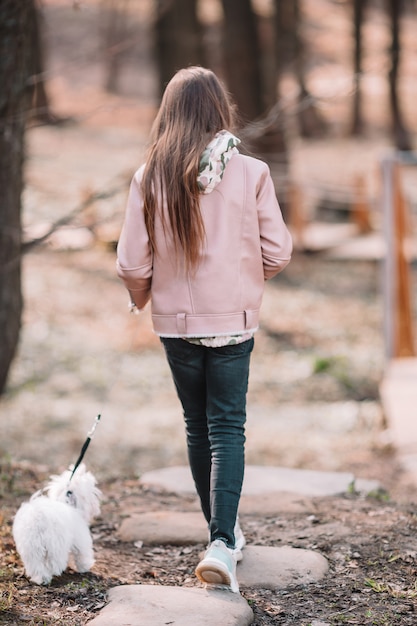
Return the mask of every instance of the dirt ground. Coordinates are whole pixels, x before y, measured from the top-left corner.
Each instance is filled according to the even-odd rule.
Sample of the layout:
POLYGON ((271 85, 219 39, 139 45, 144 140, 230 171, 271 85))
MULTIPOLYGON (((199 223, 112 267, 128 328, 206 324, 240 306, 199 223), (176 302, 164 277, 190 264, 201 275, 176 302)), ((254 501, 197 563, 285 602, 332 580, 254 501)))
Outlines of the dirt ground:
MULTIPOLYGON (((286 513, 276 516, 258 514, 244 516, 241 520, 248 542, 259 545, 296 547, 317 550, 329 560, 330 572, 321 582, 277 591, 262 589, 243 589, 242 594, 249 602, 255 614, 254 625, 283 625, 344 624, 394 626, 415 625, 417 525, 416 496, 414 487, 401 504, 393 501, 383 492, 364 498, 351 493, 331 498, 313 498, 304 513, 286 513)), ((4 462, 1 467, 2 507, 0 582, 0 623, 12 626, 84 625, 106 604, 106 590, 114 585, 145 584, 194 586, 196 582, 193 573, 203 546, 144 546, 118 542, 116 532, 124 510, 146 511, 170 508, 174 510, 195 510, 194 499, 142 490, 135 479, 118 478, 101 485, 104 495, 102 514, 92 527, 97 562, 90 573, 81 575, 69 570, 45 588, 31 584, 25 577, 10 534, 11 518, 18 503, 41 484, 46 475, 31 465, 4 462)), ((399 488, 401 477, 393 457, 387 453, 379 461, 399 488)))
MULTIPOLYGON (((147 13, 142 16, 135 53, 122 76, 122 94, 110 96, 101 90, 102 70, 91 28, 96 28, 95 2, 85 6, 80 16, 62 2, 48 0, 46 13, 51 53, 48 85, 56 115, 72 118, 66 125, 29 128, 23 216, 26 240, 42 235, 54 221, 73 213, 71 222, 25 256, 23 271, 25 310, 21 342, 0 407, 0 624, 42 626, 82 626, 106 603, 106 589, 117 584, 195 585, 193 571, 202 547, 140 547, 119 542, 115 533, 126 510, 147 511, 170 507, 175 511, 195 508, 194 500, 145 490, 138 485, 138 476, 147 470, 187 462, 181 414, 160 345, 152 332, 148 312, 139 317, 128 315, 126 295, 115 274, 114 244, 122 218, 128 181, 141 159, 154 109, 155 83, 147 53, 147 13), (69 570, 47 587, 32 586, 25 577, 11 537, 12 518, 20 503, 75 459, 97 413, 103 415, 86 460, 104 494, 101 515, 92 527, 97 561, 91 573, 81 576, 69 570), (78 209, 89 193, 107 192, 84 211, 78 209)), ((378 387, 384 368, 382 269, 379 260, 333 260, 322 254, 297 254, 285 272, 266 286, 261 328, 257 334, 248 395, 247 463, 352 472, 359 477, 377 479, 384 489, 366 498, 353 493, 311 500, 308 513, 256 514, 241 519, 248 542, 263 545, 287 545, 318 550, 330 561, 330 574, 319 583, 281 591, 243 590, 255 613, 255 625, 355 624, 359 626, 415 625, 416 621, 417 487, 400 467, 379 402, 378 387)), ((316 39, 321 61, 309 76, 333 131, 333 138, 313 142, 291 141, 290 175, 302 185, 308 211, 329 210, 347 200, 356 174, 364 173, 377 227, 381 223, 377 203, 379 159, 390 143, 386 134, 385 83, 378 72, 384 65, 385 21, 377 12, 366 28, 368 74, 364 84, 369 134, 356 141, 344 136, 349 98, 349 71, 343 67, 348 47, 348 27, 341 2, 306 2, 320 23, 322 37, 316 39), (335 78, 344 88, 344 97, 334 98, 335 78), (332 20, 333 39, 326 28, 326 20, 332 20), (335 53, 334 34, 339 44, 335 53)), ((412 82, 404 81, 407 119, 415 133, 412 82)), ((410 19, 405 35, 410 54, 404 77, 412 74, 415 56, 410 19)), ((407 173, 405 183, 412 199, 416 191, 412 173, 407 173)), ((413 294, 417 293, 417 274, 413 266, 413 294)), ((307 33, 315 33, 313 17, 307 33)))

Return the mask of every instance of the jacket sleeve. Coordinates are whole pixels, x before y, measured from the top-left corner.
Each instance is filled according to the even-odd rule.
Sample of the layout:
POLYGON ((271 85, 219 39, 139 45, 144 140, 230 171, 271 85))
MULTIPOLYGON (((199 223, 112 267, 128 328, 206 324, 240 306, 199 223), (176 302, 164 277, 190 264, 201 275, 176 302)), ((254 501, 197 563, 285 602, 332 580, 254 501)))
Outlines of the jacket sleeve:
POLYGON ((269 167, 263 162, 263 170, 258 182, 257 193, 257 201, 259 228, 264 272, 264 280, 270 279, 284 269, 290 261, 292 252, 292 239, 289 231, 284 222, 280 208, 277 200, 273 181, 271 177, 269 167))
POLYGON ((138 308, 143 308, 150 298, 151 290, 153 261, 151 248, 144 218, 142 196, 140 186, 142 168, 135 175, 131 183, 124 222, 117 248, 117 274, 123 281, 130 294, 131 298, 138 308))

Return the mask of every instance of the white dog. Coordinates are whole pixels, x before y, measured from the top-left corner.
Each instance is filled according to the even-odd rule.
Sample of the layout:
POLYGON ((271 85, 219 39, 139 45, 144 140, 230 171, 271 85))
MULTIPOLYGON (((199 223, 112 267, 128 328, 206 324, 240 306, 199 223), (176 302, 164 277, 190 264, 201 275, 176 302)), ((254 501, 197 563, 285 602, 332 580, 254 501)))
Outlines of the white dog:
POLYGON ((70 481, 72 471, 68 470, 58 476, 51 476, 51 480, 45 488, 47 495, 42 495, 42 490, 35 493, 28 502, 23 503, 16 514, 13 525, 13 535, 18 552, 23 562, 26 574, 35 584, 48 584, 54 576, 60 575, 67 567, 72 555, 71 565, 79 572, 86 572, 91 568, 94 562, 92 539, 89 528, 90 521, 100 513, 100 491, 96 486, 96 481, 93 475, 85 469, 85 465, 80 465, 70 481))

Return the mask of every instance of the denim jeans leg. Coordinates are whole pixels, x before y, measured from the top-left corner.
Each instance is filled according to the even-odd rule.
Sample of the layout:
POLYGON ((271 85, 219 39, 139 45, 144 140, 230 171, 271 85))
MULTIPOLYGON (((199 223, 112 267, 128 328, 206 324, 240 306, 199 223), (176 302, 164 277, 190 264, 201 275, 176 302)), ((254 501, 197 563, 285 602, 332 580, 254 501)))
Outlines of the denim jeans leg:
POLYGON ((227 346, 220 348, 209 348, 206 371, 207 389, 207 416, 211 453, 211 516, 210 527, 211 541, 221 537, 225 539, 229 547, 234 547, 234 527, 238 510, 244 474, 244 457, 246 410, 246 400, 248 384, 250 357, 255 340, 251 339, 240 344, 227 346))
POLYGON ((210 500, 211 455, 206 414, 206 374, 205 370, 206 354, 206 348, 191 344, 181 339, 161 338, 179 398, 183 408, 186 432, 188 457, 191 471, 203 513, 209 524, 211 519, 210 500))
POLYGON ((253 338, 240 344, 216 348, 208 348, 192 344, 180 339, 162 338, 178 395, 183 407, 186 427, 189 462, 203 512, 210 526, 211 541, 222 537, 230 548, 234 546, 234 527, 243 483, 246 406, 250 357, 254 343, 253 338))

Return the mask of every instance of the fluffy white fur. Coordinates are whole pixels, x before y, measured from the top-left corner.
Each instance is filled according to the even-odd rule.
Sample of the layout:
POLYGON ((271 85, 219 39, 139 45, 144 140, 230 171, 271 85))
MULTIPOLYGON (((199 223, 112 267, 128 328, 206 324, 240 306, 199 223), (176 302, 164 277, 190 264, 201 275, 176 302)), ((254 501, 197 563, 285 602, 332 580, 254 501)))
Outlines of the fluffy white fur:
POLYGON ((91 472, 86 471, 85 466, 80 464, 70 482, 71 469, 58 476, 53 476, 45 489, 47 495, 42 495, 42 491, 35 493, 28 502, 23 503, 16 514, 13 525, 13 535, 18 552, 23 562, 26 574, 35 584, 48 584, 53 576, 60 575, 67 567, 72 556, 71 564, 79 572, 88 571, 94 563, 93 546, 89 525, 93 518, 100 513, 100 491, 96 486, 96 481, 91 472))

